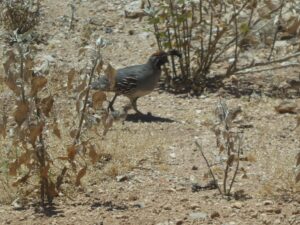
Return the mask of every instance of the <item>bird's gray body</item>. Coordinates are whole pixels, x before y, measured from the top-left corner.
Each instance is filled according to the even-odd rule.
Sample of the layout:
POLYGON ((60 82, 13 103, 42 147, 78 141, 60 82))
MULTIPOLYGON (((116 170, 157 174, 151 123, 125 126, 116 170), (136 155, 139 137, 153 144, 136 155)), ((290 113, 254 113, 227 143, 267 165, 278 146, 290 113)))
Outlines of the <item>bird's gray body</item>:
POLYGON ((130 98, 134 98, 141 97, 148 94, 152 92, 156 86, 160 78, 161 74, 161 68, 156 68, 149 62, 142 65, 136 65, 121 69, 117 71, 116 80, 116 87, 115 92, 122 94, 130 98))
POLYGON ((127 67, 117 70, 117 71, 113 88, 108 79, 107 76, 102 76, 96 81, 91 84, 92 89, 97 89, 103 91, 108 91, 115 92, 115 96, 111 102, 109 106, 111 109, 115 100, 118 95, 123 95, 129 98, 135 111, 141 113, 137 110, 136 103, 137 99, 150 93, 154 90, 160 78, 161 74, 161 66, 168 62, 168 55, 176 55, 180 57, 180 53, 177 51, 175 51, 168 53, 161 51, 152 55, 147 62, 147 63, 139 65, 135 65, 127 67))
POLYGON ((129 66, 118 70, 117 71, 115 79, 115 84, 113 88, 111 88, 108 78, 106 76, 102 76, 96 81, 92 83, 92 88, 97 89, 103 91, 109 91, 114 92, 119 95, 124 95, 131 99, 138 98, 148 94, 152 92, 156 86, 159 80, 161 75, 161 71, 160 67, 155 66, 150 58, 149 61, 145 64, 129 66))

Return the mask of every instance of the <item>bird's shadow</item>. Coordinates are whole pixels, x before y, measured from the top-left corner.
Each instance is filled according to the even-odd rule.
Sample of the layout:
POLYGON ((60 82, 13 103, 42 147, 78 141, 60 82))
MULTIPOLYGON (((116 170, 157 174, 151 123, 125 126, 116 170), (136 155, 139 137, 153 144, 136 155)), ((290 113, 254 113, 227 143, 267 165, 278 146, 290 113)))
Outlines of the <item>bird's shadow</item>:
POLYGON ((39 213, 40 214, 48 217, 59 216, 63 216, 64 211, 53 204, 48 204, 50 205, 46 205, 43 207, 39 207, 37 204, 35 207, 35 213, 39 213))
POLYGON ((124 121, 135 122, 147 122, 149 123, 154 122, 171 123, 175 122, 176 121, 168 118, 167 118, 156 116, 153 115, 149 113, 147 114, 141 114, 135 113, 137 114, 131 114, 127 115, 126 120, 124 121))

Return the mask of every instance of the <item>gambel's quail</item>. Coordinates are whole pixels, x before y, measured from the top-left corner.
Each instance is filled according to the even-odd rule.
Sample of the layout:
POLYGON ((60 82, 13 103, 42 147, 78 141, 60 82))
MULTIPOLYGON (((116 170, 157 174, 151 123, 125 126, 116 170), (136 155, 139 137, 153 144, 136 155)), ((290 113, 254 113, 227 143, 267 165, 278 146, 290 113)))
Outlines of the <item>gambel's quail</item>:
POLYGON ((129 98, 131 102, 133 108, 137 113, 142 114, 137 108, 137 99, 152 92, 156 86, 160 78, 161 74, 161 66, 168 62, 168 56, 173 55, 181 57, 181 54, 176 50, 172 50, 168 52, 160 51, 153 54, 148 60, 146 64, 137 65, 126 67, 122 69, 117 70, 114 87, 112 89, 111 86, 107 77, 108 76, 102 76, 97 80, 91 84, 91 88, 104 91, 116 92, 113 98, 109 104, 109 109, 113 111, 113 106, 114 102, 119 95, 123 95, 129 98))

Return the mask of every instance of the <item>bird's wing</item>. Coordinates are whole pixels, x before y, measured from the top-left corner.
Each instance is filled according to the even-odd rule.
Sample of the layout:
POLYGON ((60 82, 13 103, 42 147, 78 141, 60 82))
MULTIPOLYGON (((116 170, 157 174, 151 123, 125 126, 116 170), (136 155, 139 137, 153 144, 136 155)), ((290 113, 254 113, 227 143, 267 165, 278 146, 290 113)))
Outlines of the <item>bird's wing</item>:
POLYGON ((127 94, 135 90, 141 77, 146 75, 149 70, 144 66, 146 65, 135 65, 133 66, 128 67, 121 69, 120 68, 117 72, 116 81, 116 91, 122 94, 127 94))

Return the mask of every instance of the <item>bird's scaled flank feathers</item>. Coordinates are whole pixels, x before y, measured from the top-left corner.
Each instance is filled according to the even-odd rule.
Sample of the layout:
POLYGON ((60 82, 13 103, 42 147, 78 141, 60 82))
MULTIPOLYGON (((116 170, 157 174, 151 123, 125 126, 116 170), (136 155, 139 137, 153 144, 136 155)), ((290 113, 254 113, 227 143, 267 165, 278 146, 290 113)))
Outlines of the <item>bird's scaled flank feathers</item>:
POLYGON ((137 99, 152 92, 157 84, 159 80, 161 73, 161 66, 168 62, 168 56, 174 56, 181 57, 181 53, 176 50, 171 50, 167 52, 163 51, 158 51, 150 56, 148 60, 145 64, 135 65, 116 70, 115 85, 112 89, 109 84, 110 82, 106 76, 102 76, 96 81, 92 83, 91 87, 94 89, 98 89, 104 91, 110 91, 115 92, 115 96, 111 101, 109 105, 109 109, 113 110, 113 105, 116 98, 120 95, 124 95, 130 99, 133 109, 138 113, 142 113, 137 110, 137 99))

